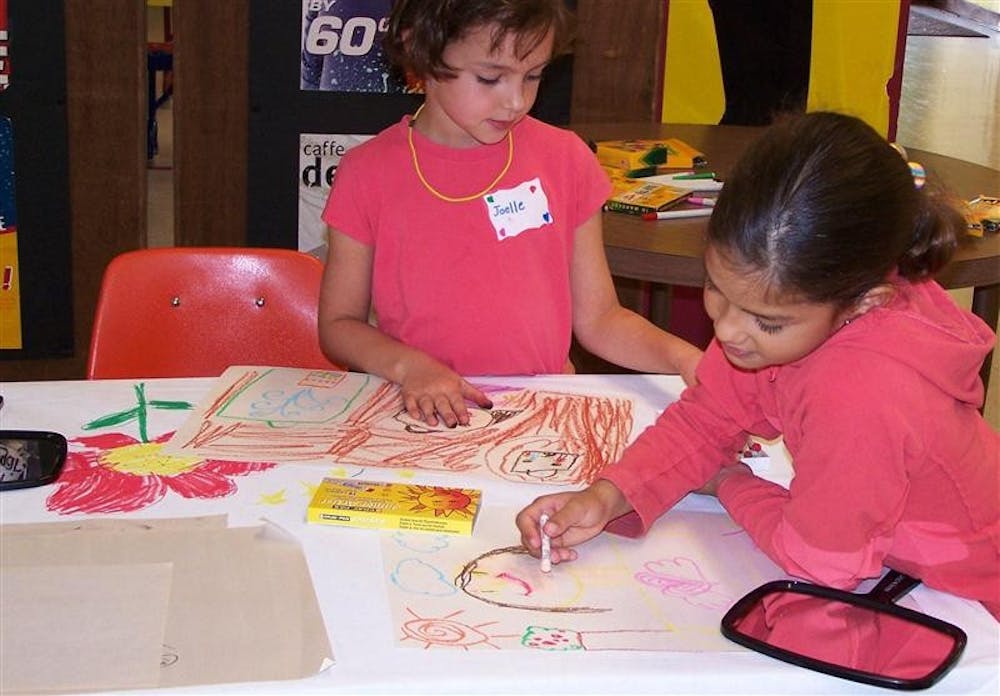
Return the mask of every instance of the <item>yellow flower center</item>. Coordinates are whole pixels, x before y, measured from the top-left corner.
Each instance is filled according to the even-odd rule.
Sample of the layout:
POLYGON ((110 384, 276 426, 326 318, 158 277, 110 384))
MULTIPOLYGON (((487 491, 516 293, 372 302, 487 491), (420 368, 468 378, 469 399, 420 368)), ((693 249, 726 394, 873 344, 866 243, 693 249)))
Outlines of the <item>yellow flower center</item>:
POLYGON ((119 472, 137 475, 148 475, 171 476, 186 472, 204 460, 198 457, 178 457, 161 454, 162 443, 139 443, 121 447, 106 451, 101 455, 101 462, 110 468, 119 472))

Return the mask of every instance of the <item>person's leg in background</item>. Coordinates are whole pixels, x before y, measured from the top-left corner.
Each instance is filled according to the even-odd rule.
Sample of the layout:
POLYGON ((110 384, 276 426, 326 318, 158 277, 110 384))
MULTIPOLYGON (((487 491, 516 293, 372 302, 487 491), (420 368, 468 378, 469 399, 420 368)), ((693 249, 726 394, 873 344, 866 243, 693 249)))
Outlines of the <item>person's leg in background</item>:
POLYGON ((709 0, 715 26, 726 104, 720 123, 735 125, 769 125, 780 112, 805 110, 809 79, 812 23, 812 0, 709 0))
MULTIPOLYGON (((726 125, 769 125, 782 112, 804 112, 807 104, 810 66, 812 19, 812 0, 708 0, 714 20, 725 98, 725 110, 719 122, 726 125)), ((669 330, 701 348, 706 348, 714 333, 711 321, 704 311, 701 288, 670 287, 669 330)))

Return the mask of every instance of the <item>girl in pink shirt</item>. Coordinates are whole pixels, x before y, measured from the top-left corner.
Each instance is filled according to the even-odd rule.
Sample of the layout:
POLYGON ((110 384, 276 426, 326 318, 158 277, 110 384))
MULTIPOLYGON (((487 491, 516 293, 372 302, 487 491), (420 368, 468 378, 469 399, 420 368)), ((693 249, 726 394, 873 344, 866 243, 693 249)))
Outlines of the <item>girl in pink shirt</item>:
POLYGON ((462 375, 559 373, 573 370, 568 358, 572 335, 592 354, 641 372, 678 372, 690 380, 702 352, 619 305, 604 253, 600 211, 612 187, 592 153, 577 135, 529 117, 545 65, 567 46, 569 18, 563 0, 424 0, 396 2, 390 17, 385 46, 391 58, 411 76, 422 81, 426 97, 420 110, 348 152, 339 166, 323 216, 329 227, 329 253, 319 307, 321 345, 333 361, 399 383, 408 414, 430 424, 468 424, 466 400, 487 407, 490 400, 462 375), (368 323, 373 309, 378 326, 368 323))
POLYGON ((877 132, 855 117, 817 112, 775 124, 751 147, 726 182, 710 221, 706 254, 705 304, 716 334, 697 370, 698 384, 686 390, 593 485, 583 491, 543 496, 516 517, 525 547, 539 553, 539 517, 547 513, 553 563, 574 559, 577 545, 606 529, 638 535, 690 491, 713 494, 768 556, 790 574, 830 586, 850 588, 890 567, 943 591, 982 601, 996 617, 1000 611, 1000 543, 998 537, 1000 438, 978 412, 985 395, 978 371, 996 339, 979 317, 958 308, 931 276, 947 263, 965 226, 961 216, 877 132), (731 462, 749 432, 771 440, 782 435, 796 473, 788 489, 755 476, 747 466, 731 462))

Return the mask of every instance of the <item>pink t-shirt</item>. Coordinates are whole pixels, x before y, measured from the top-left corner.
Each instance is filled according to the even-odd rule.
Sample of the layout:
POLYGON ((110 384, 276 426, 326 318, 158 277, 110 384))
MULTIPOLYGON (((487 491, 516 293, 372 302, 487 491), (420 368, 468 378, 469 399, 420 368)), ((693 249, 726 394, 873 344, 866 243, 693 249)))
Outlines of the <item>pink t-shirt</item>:
MULTIPOLYGON (((322 217, 329 226, 374 249, 372 299, 379 327, 385 333, 426 352, 464 375, 562 373, 568 358, 572 328, 570 278, 575 230, 601 209, 611 186, 590 150, 576 134, 527 117, 513 129, 513 162, 501 181, 485 196, 463 203, 446 202, 431 194, 417 176, 407 142, 409 116, 347 153, 341 162, 322 217)), ((462 197, 484 190, 503 168, 508 156, 508 142, 459 150, 437 144, 412 132, 421 171, 432 186, 445 196, 462 197)))

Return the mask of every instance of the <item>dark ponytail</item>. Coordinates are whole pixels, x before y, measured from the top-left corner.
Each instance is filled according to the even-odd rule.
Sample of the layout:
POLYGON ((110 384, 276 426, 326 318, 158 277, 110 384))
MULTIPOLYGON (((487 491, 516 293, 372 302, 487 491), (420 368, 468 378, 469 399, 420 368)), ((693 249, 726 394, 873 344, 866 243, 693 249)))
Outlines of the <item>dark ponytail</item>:
POLYGON ((933 276, 949 262, 957 246, 959 239, 965 228, 965 222, 951 198, 937 180, 931 179, 923 188, 918 199, 918 205, 911 244, 899 260, 898 265, 900 275, 909 279, 919 279, 933 276))

